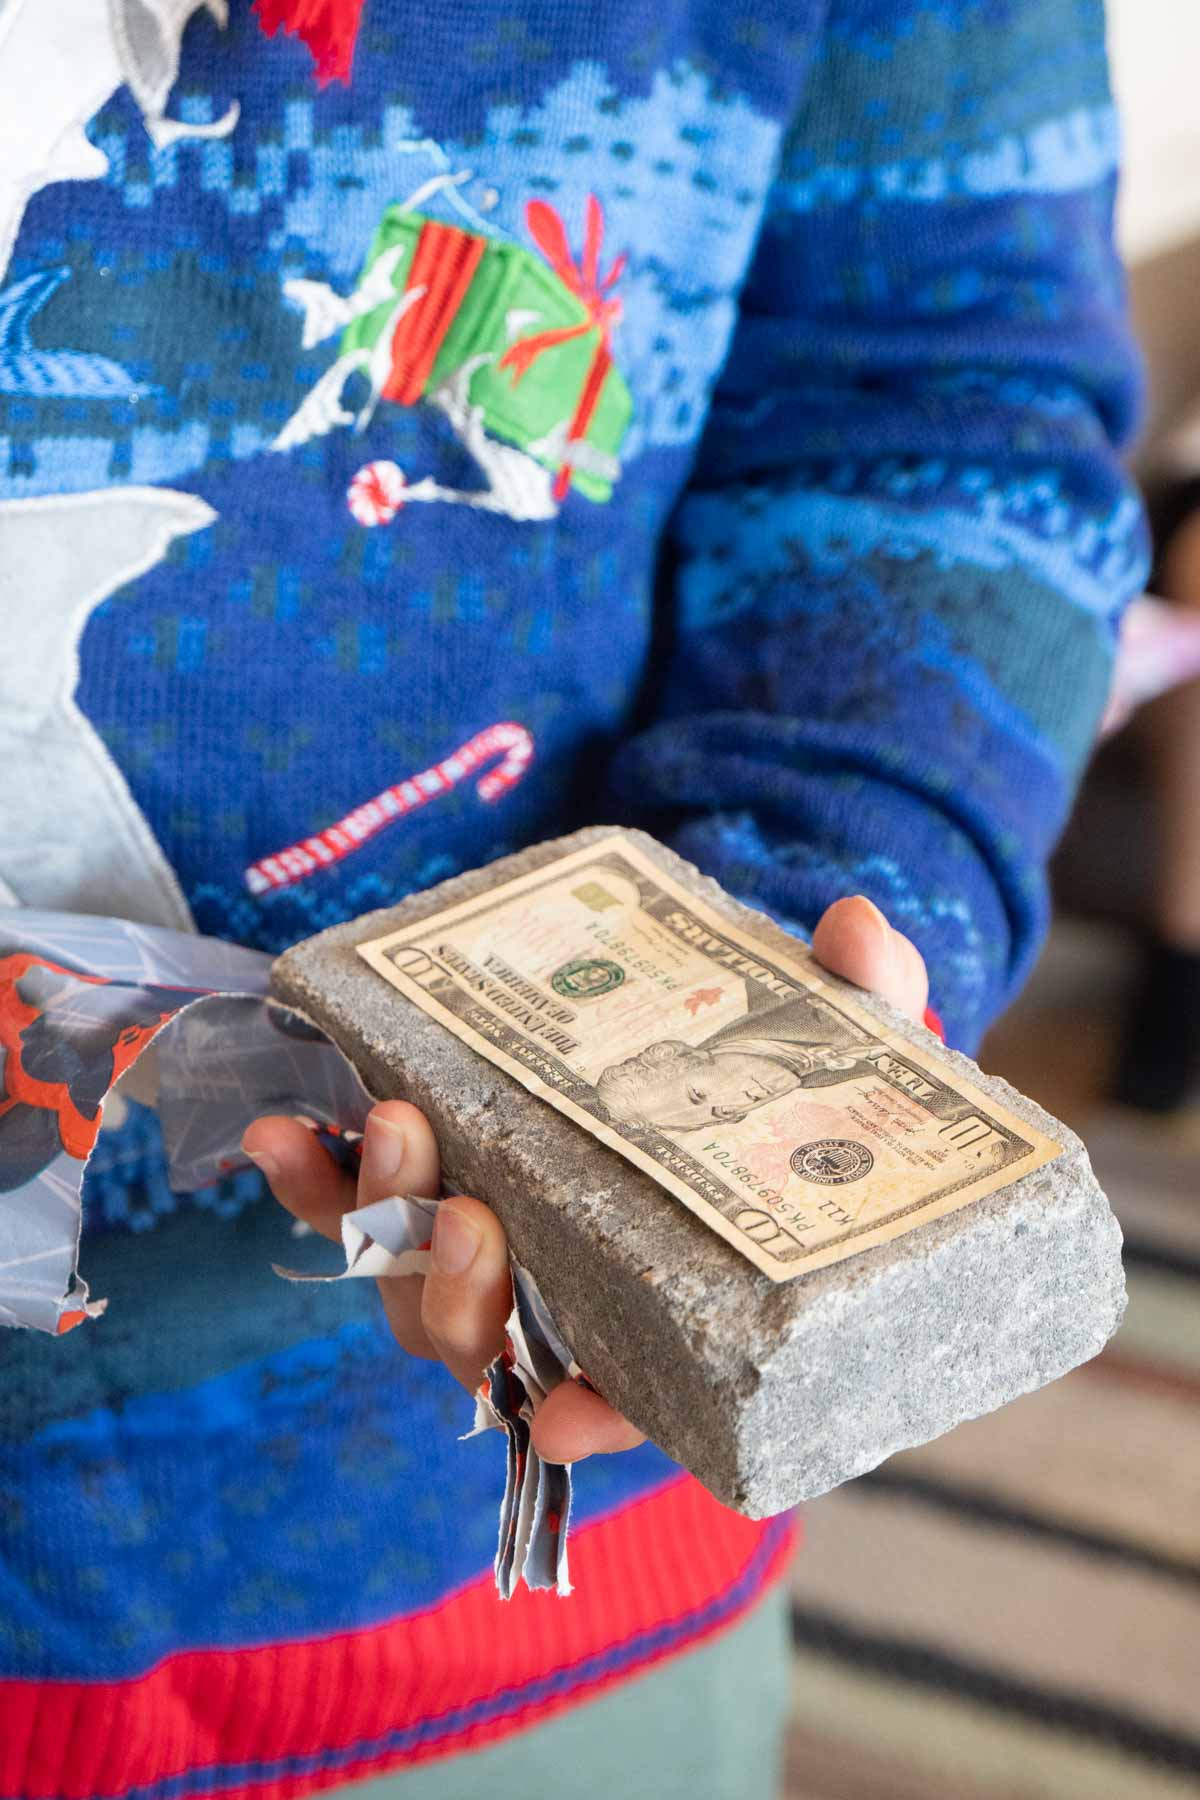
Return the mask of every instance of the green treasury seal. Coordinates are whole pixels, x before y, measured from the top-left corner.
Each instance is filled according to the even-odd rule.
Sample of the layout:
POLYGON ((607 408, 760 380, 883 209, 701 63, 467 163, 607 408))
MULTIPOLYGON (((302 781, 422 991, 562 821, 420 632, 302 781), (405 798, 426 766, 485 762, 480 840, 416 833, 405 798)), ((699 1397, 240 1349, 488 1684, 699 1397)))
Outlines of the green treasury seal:
POLYGON ((625 971, 619 964, 605 959, 578 957, 560 966, 551 977, 552 988, 560 996, 577 1002, 601 997, 613 991, 625 981, 625 971))

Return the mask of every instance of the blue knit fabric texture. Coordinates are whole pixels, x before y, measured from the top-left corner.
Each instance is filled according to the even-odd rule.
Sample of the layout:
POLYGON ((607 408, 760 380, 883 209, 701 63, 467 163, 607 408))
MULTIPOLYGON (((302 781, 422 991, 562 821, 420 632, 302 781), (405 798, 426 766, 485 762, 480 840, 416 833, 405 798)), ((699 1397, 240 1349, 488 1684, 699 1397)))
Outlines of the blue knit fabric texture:
POLYGON ((118 91, 88 129, 110 165, 104 181, 49 185, 30 199, 7 286, 56 272, 28 331, 125 371, 136 395, 21 393, 21 360, 11 356, 0 437, 0 498, 151 482, 201 495, 219 516, 93 614, 84 638, 79 697, 182 880, 200 928, 271 948, 507 849, 597 815, 649 821, 735 890, 804 931, 837 894, 863 890, 921 945, 953 1041, 970 1046, 1027 969, 1045 919, 1043 871, 1105 694, 1115 620, 1146 567, 1141 516, 1114 454, 1134 415, 1137 382, 1110 233, 1117 135, 1106 78, 1100 8, 1089 0, 836 0, 746 12, 707 5, 609 8, 604 26, 545 0, 515 8, 444 7, 418 32, 401 4, 369 6, 352 85, 316 91, 298 44, 263 41, 243 11, 223 35, 201 16, 189 29, 175 113, 212 121, 237 97, 242 117, 230 138, 152 147, 128 92, 118 91), (588 194, 604 204, 605 257, 626 254, 612 356, 634 402, 611 499, 600 505, 573 490, 548 524, 452 505, 409 505, 384 529, 364 529, 345 504, 355 472, 374 458, 464 489, 480 480, 433 406, 380 404, 365 432, 335 430, 283 456, 269 444, 333 359, 328 344, 303 350, 289 277, 352 291, 383 211, 444 170, 462 178, 424 202, 424 212, 526 245, 529 200, 553 205, 578 256, 588 194), (506 718, 531 732, 535 757, 522 783, 491 807, 462 783, 328 871, 264 899, 246 891, 246 864, 307 835, 506 718))
MULTIPOLYGON (((1045 868, 1106 698, 1116 624, 1147 569, 1143 518, 1118 456, 1137 416, 1139 378, 1111 236, 1118 146, 1098 0, 542 0, 367 0, 351 83, 319 89, 299 43, 265 38, 242 0, 223 32, 203 10, 188 25, 171 117, 231 130, 154 142, 126 84, 81 124, 105 171, 31 187, 0 289, 0 534, 29 500, 167 490, 212 509, 88 605, 74 700, 123 781, 123 804, 176 873, 198 929, 271 950, 505 852, 590 821, 644 823, 741 896, 804 934, 840 894, 864 892, 923 950, 951 1041, 970 1048, 1028 970, 1047 920, 1045 868), (417 799, 329 864, 275 886, 247 874, 408 782, 417 799), (431 299, 423 316, 378 231, 386 219, 431 299), (376 362, 354 356, 355 320, 371 324, 376 362), (433 351, 411 326, 435 314, 433 351)), ((43 1343, 8 1351, 8 1474, 0 1675, 136 1673, 176 1646, 340 1630, 437 1597, 487 1567, 490 1551, 480 1459, 446 1437, 460 1411, 447 1376, 397 1359, 365 1295, 284 1288, 268 1265, 295 1252, 255 1177, 236 1177, 178 1209, 165 1184, 155 1122, 135 1106, 123 1131, 103 1133, 88 1191, 92 1289, 115 1297, 104 1323, 67 1339, 49 1384, 43 1343), (304 1446, 243 1503, 216 1448, 235 1417, 262 1440, 304 1446), (344 1526, 383 1586, 306 1587, 312 1545, 344 1526), (239 1579, 204 1587, 204 1563, 170 1566, 196 1515, 239 1579), (41 1599, 49 1567, 74 1598, 63 1618, 108 1622, 72 1637, 41 1599), (432 1493, 461 1496, 462 1535, 428 1520, 432 1493), (273 1509, 286 1509, 295 1557, 279 1574, 273 1509), (83 1602, 108 1569, 127 1606, 83 1602), (78 1532, 54 1525, 49 1493, 66 1494, 78 1532), (368 1469, 377 1514, 343 1473, 368 1469), (199 1449, 177 1457, 176 1414, 199 1449), (171 1327, 175 1283, 189 1328, 171 1327)), ((651 1450, 580 1481, 585 1514, 655 1485, 667 1465, 651 1450)), ((35 612, 40 570, 19 588, 35 612)))

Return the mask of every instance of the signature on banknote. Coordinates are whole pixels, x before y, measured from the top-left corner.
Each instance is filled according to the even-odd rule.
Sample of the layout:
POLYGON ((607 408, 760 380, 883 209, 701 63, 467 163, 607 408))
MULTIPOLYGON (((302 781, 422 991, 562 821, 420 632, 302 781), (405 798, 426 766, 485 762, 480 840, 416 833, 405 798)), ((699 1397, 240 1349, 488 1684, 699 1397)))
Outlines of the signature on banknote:
POLYGON ((969 1203, 1053 1159, 1062 1147, 976 1090, 929 1039, 928 1048, 890 1033, 839 988, 836 995, 803 946, 769 948, 683 888, 634 841, 615 835, 363 946, 358 951, 389 982, 468 1044, 651 1176, 773 1279, 782 1280, 837 1261, 969 1203))

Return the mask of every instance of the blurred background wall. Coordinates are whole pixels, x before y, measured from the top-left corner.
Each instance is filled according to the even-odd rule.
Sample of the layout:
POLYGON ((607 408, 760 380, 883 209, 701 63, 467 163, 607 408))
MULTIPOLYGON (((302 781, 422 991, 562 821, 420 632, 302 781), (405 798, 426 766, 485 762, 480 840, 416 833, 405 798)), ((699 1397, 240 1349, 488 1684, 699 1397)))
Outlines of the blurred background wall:
POLYGON ((1124 252, 1132 262, 1143 262, 1200 234, 1200 7, 1191 0, 1109 0, 1109 37, 1115 87, 1125 123, 1126 150, 1121 203, 1121 239, 1124 252))
POLYGON ((1151 409, 1147 435, 1150 440, 1200 391, 1200 330, 1195 329, 1196 297, 1200 290, 1200 4, 1195 0, 1108 0, 1113 78, 1124 121, 1125 160, 1120 213, 1120 239, 1130 270, 1135 317, 1150 360, 1151 409))

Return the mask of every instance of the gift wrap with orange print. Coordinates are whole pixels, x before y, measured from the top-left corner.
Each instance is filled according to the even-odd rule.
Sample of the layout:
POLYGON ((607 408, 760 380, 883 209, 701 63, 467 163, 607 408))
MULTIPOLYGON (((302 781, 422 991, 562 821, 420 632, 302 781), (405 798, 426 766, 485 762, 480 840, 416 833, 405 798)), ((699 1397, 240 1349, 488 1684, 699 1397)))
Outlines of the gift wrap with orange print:
POLYGON ((407 1098, 427 1113, 441 1146, 446 1191, 474 1194, 494 1208, 581 1370, 598 1390, 725 1504, 756 1517, 777 1513, 1056 1378, 1099 1352, 1125 1308, 1119 1230, 1078 1139, 1034 1104, 883 1002, 821 970, 804 945, 643 833, 597 826, 523 851, 297 944, 274 964, 272 991, 331 1035, 377 1098, 407 1098))

